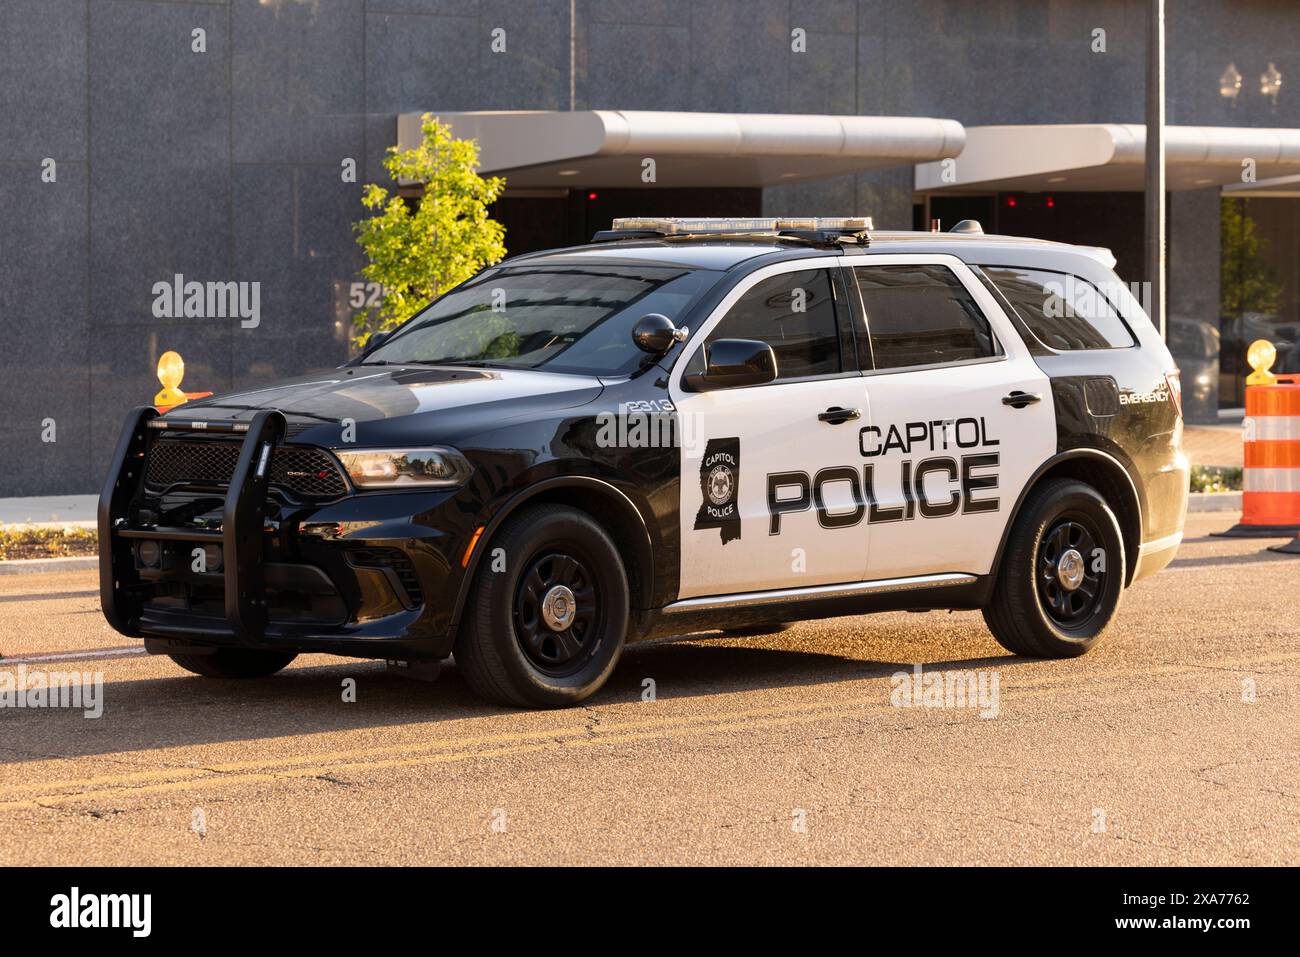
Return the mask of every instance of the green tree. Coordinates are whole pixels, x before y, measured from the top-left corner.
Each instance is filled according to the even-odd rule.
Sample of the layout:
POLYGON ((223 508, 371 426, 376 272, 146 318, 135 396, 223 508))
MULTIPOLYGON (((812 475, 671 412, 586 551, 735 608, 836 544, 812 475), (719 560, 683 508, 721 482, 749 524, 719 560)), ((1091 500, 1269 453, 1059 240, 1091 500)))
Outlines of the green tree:
POLYGON ((354 314, 354 342, 360 346, 371 333, 396 327, 441 293, 505 257, 504 227, 489 217, 487 207, 499 197, 505 184, 501 177, 485 178, 476 173, 479 151, 476 141, 453 138, 450 128, 428 113, 422 117, 422 143, 411 150, 390 147, 383 165, 397 183, 417 185, 422 192, 408 199, 374 183, 365 187, 361 203, 375 214, 354 225, 368 261, 361 274, 384 290, 381 301, 354 314))
POLYGON ((1221 209, 1221 316, 1239 317, 1248 312, 1275 314, 1282 287, 1264 256, 1269 242, 1256 235, 1256 223, 1248 214, 1245 200, 1224 198, 1221 209))

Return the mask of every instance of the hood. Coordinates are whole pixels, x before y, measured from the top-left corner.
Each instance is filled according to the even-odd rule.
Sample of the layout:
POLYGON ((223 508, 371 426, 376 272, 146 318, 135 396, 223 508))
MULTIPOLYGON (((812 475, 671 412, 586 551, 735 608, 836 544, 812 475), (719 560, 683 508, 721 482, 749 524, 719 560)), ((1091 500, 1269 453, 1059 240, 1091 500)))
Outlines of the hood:
POLYGON ((409 429, 411 438, 431 438, 435 429, 440 435, 474 425, 483 430, 517 419, 583 405, 595 399, 604 388, 600 378, 526 370, 423 366, 352 366, 282 382, 268 387, 190 402, 168 412, 166 417, 188 421, 215 420, 244 421, 263 409, 279 409, 287 416, 289 436, 305 443, 336 445, 340 423, 347 418, 357 423, 358 441, 368 445, 370 439, 387 441, 409 429))

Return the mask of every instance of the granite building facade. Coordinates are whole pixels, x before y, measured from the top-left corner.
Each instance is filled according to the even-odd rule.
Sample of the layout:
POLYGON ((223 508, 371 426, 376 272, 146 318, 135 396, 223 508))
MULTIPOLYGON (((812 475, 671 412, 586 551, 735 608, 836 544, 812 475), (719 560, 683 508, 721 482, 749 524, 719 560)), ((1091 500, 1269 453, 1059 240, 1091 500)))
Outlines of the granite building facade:
MULTIPOLYGON (((225 391, 338 364, 347 357, 351 288, 362 262, 353 234, 363 183, 379 178, 399 113, 415 111, 616 109, 933 116, 968 125, 1143 121, 1145 4, 1131 0, 800 0, 0 0, 0 451, 0 496, 96 492, 125 410, 152 399, 158 354, 173 348, 187 360, 184 389, 225 391), (176 279, 260 284, 258 321, 157 316, 154 286, 176 279), (806 53, 790 49, 796 27, 806 32, 806 53), (1105 53, 1092 49, 1095 29, 1105 29, 1105 53), (356 182, 341 174, 348 159, 357 163, 356 182), (498 30, 504 31, 504 52, 491 49, 498 30)), ((1259 96, 1253 78, 1270 64, 1286 79, 1300 74, 1300 7, 1282 0, 1179 0, 1168 5, 1168 122, 1182 125, 1300 127, 1300 96, 1259 96), (1241 96, 1226 97, 1219 81, 1230 63, 1247 79, 1241 96)), ((1175 193, 1171 202, 1170 311, 1217 320, 1220 194, 1216 188, 1175 193)), ((764 189, 760 202, 765 213, 872 214, 880 227, 911 227, 916 204, 911 167, 764 189)))

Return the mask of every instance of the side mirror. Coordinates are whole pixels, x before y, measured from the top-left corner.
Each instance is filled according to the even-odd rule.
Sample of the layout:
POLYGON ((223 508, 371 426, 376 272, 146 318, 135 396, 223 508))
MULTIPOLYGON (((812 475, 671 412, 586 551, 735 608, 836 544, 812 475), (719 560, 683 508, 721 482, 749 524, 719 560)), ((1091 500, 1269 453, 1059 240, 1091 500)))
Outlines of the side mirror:
POLYGON ((371 334, 368 338, 362 351, 367 352, 378 347, 390 338, 392 331, 379 331, 371 334))
POLYGON ((676 327, 672 320, 661 314, 650 313, 638 320, 632 331, 632 338, 638 348, 653 355, 663 355, 677 342, 684 341, 689 334, 689 329, 676 327))
POLYGON ((694 391, 706 391, 741 386, 757 385, 774 381, 778 374, 776 357, 770 345, 762 341, 741 339, 720 339, 704 346, 706 367, 704 372, 689 374, 685 377, 686 385, 694 391))

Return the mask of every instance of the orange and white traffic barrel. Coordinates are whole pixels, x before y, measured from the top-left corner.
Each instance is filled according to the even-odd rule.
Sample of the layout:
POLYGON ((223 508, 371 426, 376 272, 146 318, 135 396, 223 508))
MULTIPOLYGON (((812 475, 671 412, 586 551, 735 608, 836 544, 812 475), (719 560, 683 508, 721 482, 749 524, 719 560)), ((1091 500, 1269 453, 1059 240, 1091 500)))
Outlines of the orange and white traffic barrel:
POLYGON ((1257 340, 1248 347, 1247 360, 1254 370, 1246 379, 1243 430, 1244 458, 1241 522, 1221 535, 1263 537, 1294 535, 1300 540, 1300 375, 1274 375, 1269 369, 1276 357, 1275 346, 1269 340, 1257 340))
POLYGON ((1245 417, 1243 422, 1244 464, 1241 526, 1278 529, 1285 533, 1294 533, 1300 526, 1300 376, 1278 375, 1270 385, 1247 385, 1245 417))

